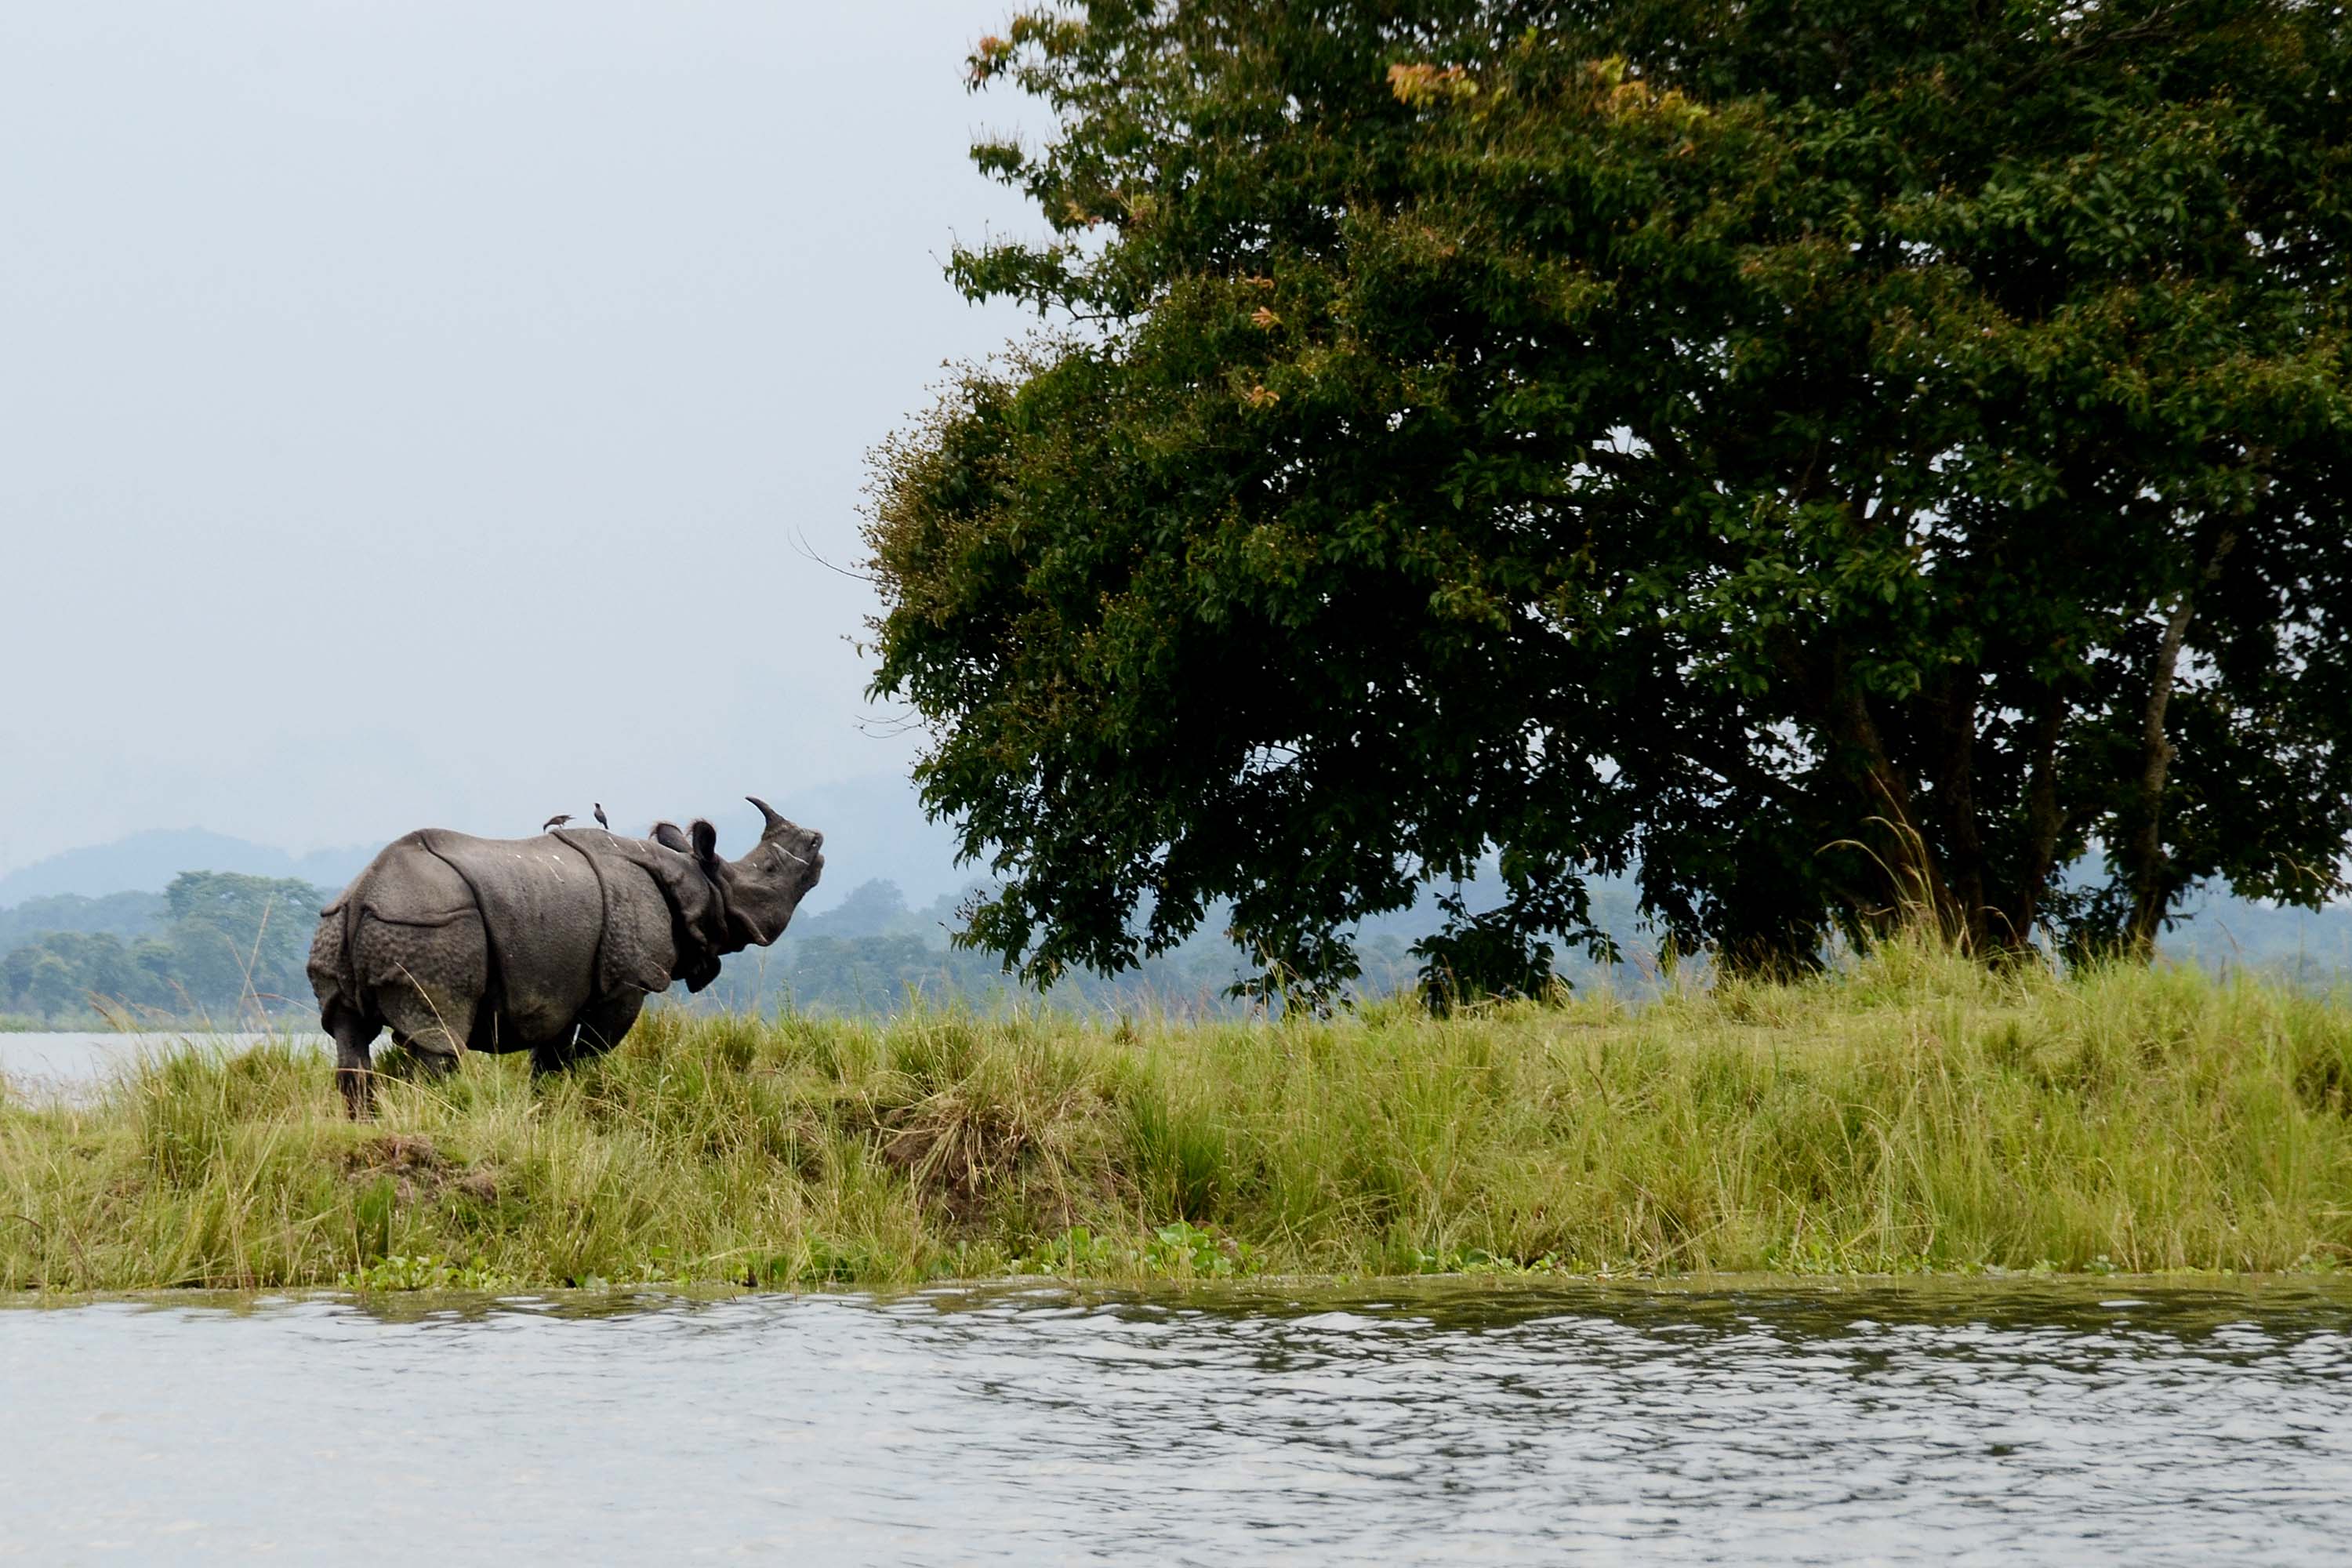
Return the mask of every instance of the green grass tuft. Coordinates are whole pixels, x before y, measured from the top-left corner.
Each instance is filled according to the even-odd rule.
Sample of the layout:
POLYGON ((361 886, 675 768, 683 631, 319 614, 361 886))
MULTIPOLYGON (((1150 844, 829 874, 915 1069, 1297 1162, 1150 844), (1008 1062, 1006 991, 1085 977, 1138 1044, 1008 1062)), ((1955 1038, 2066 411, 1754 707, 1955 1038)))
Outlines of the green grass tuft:
POLYGON ((1896 948, 1839 977, 1675 993, 1636 1012, 1608 997, 1476 1009, 1442 1021, 1393 1005, 1328 1021, 1087 1024, 1046 1013, 919 1012, 886 1021, 724 1018, 656 1010, 612 1058, 534 1089, 520 1060, 476 1058, 442 1084, 386 1082, 376 1123, 346 1123, 322 1060, 277 1047, 156 1057, 84 1106, 43 1105, 0 1087, 0 1288, 101 1291, 163 1287, 544 1288, 565 1285, 891 1283, 1024 1272, 1118 1280, 1251 1274, 2116 1271, 2326 1269, 2352 1254, 2352 1009, 2278 986, 2137 967, 2003 974, 1922 948, 1896 948))

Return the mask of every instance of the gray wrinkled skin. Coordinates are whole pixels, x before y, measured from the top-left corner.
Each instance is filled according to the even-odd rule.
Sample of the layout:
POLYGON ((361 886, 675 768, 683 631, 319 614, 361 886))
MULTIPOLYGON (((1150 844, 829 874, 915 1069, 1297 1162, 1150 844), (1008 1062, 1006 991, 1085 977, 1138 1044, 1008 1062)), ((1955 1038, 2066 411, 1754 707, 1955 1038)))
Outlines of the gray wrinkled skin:
POLYGON ((822 835, 797 826, 753 797, 768 822, 758 846, 733 862, 719 858, 711 825, 698 820, 686 834, 665 822, 649 839, 625 838, 599 829, 561 828, 530 839, 493 840, 433 828, 411 833, 387 846, 321 915, 307 966, 326 1030, 337 1043, 337 1079, 355 1119, 373 1110, 371 1044, 384 1029, 432 1077, 453 1071, 465 1051, 530 1051, 534 1072, 550 1071, 613 1047, 632 1027, 646 998, 682 978, 698 992, 719 974, 721 956, 775 941, 823 870, 822 835))

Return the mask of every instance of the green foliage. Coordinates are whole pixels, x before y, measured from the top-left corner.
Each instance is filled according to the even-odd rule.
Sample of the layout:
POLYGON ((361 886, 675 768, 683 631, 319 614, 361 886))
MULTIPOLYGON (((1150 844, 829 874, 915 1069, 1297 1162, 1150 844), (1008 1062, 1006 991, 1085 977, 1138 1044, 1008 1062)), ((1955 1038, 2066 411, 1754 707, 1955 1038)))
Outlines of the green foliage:
POLYGON ((1160 1227, 1139 1240, 1096 1235, 1085 1226, 1075 1226, 1045 1241, 1031 1256, 1014 1260, 1009 1268, 1015 1274, 1048 1274, 1076 1278, 1223 1279, 1255 1272, 1258 1254, 1236 1240, 1180 1222, 1160 1227))
POLYGON ((318 912, 329 896, 303 880, 196 870, 179 875, 163 895, 125 895, 106 900, 41 900, 26 907, 25 917, 79 921, 101 929, 47 931, 0 955, 0 1007, 51 1018, 124 1006, 181 1016, 193 1013, 245 1016, 311 999, 304 966, 318 912), (151 935, 157 913, 167 922, 151 935))
POLYGON ((154 892, 131 891, 95 897, 64 894, 30 898, 0 910, 0 952, 5 952, 52 932, 109 932, 128 942, 157 933, 168 920, 168 906, 163 895, 154 892))
POLYGON ((182 981, 193 994, 206 997, 309 1000, 311 993, 304 968, 320 911, 329 897, 299 879, 274 879, 232 873, 203 871, 181 873, 164 891, 172 917, 171 939, 182 981))
POLYGON ((1738 977, 1631 1009, 1607 997, 1481 1006, 1442 1019, 1398 1002, 1329 1019, 1094 1026, 1054 1015, 913 1011, 890 1020, 711 1017, 656 1009, 610 1058, 536 1087, 520 1061, 476 1058, 442 1083, 385 1082, 377 1123, 348 1123, 322 1058, 278 1047, 157 1057, 89 1105, 0 1095, 0 1289, 802 1287, 1037 1273, 1108 1281, 1315 1274, 2255 1270, 2336 1268, 2352 1249, 2352 1011, 2285 988, 2148 967, 1994 973, 1918 944, 1893 943, 1845 973, 1786 983, 1738 977))
POLYGON ((972 57, 975 85, 1004 79, 1048 104, 1057 126, 1042 146, 979 146, 974 161, 1036 202, 1052 237, 957 253, 950 271, 971 296, 1022 299, 1070 325, 955 384, 933 416, 878 455, 871 546, 886 594, 876 694, 907 700, 936 728, 919 774, 927 801, 1003 879, 969 934, 1045 981, 1076 965, 1116 970, 1174 944, 1220 902, 1268 974, 1315 990, 1353 971, 1345 929, 1500 852, 1501 895, 1421 947, 1433 986, 1454 994, 1533 990, 1559 938, 1599 943, 1585 878, 1637 867, 1643 904, 1682 946, 1766 970, 1809 966, 1838 927, 1866 940, 1915 915, 1981 949, 2055 926, 2086 947, 2147 942, 2200 879, 2313 906, 2342 888, 2352 821, 2351 487, 2352 174, 2352 26, 2342 8, 2272 0, 1760 5, 1716 0, 1350 0, 1309 7, 1228 0, 1095 0, 1026 12, 972 57), (2105 845, 2110 885, 2069 896, 2060 869, 2105 845))
POLYGON ((338 1275, 335 1287, 351 1291, 379 1292, 434 1290, 497 1291, 510 1289, 513 1283, 478 1263, 457 1265, 437 1255, 419 1257, 389 1256, 365 1267, 338 1275))

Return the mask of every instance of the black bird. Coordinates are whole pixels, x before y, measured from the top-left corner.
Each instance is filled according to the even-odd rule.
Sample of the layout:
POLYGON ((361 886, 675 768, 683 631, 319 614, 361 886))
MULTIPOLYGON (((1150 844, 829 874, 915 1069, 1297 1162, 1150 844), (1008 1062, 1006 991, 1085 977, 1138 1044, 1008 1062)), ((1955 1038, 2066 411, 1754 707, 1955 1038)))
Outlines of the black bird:
POLYGON ((600 803, 592 803, 593 806, 593 815, 599 826, 609 831, 609 822, 605 813, 600 803))
POLYGON ((543 833, 563 826, 572 818, 567 814, 551 816, 541 826, 543 833))

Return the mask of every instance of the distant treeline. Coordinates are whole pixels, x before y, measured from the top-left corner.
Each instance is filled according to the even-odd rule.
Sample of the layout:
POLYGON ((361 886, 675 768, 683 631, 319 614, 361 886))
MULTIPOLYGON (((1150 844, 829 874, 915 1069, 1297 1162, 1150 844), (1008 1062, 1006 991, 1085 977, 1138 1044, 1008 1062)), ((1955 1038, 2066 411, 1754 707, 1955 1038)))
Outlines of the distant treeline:
MULTIPOLYGON (((702 1001, 761 1013, 786 1004, 809 1012, 850 1015, 892 1012, 914 994, 934 1001, 975 1000, 1022 994, 993 954, 950 946, 971 891, 911 909, 894 882, 865 882, 832 910, 799 918, 774 950, 737 954, 702 1001)), ((2337 984, 2352 974, 2352 908, 2339 906, 2317 912, 2216 896, 2200 903, 2162 942, 2166 955, 2217 972, 2253 970, 2306 985, 2337 984)), ((1055 986, 1050 1000, 1092 1009, 1147 1006, 1181 1013, 1244 1011, 1249 1005, 1226 994, 1258 966, 1204 921, 1204 930, 1171 952, 1112 978, 1079 971, 1055 986)), ((1616 939, 1623 963, 1612 970, 1576 947, 1554 952, 1554 972, 1579 989, 1603 983, 1628 995, 1653 994, 1661 980, 1655 936, 1642 921, 1631 880, 1609 879, 1592 885, 1594 921, 1616 939)), ((1419 986, 1422 963, 1412 945, 1441 927, 1439 911, 1419 908, 1365 922, 1357 949, 1363 969, 1352 989, 1359 995, 1386 995, 1419 986)))
MULTIPOLYGON (((874 879, 859 886, 832 910, 799 918, 773 951, 736 955, 704 997, 720 1005, 761 1012, 784 1005, 816 1013, 845 1015, 892 1012, 915 994, 935 1002, 1018 996, 1024 989, 992 953, 954 947, 949 937, 962 925, 961 910, 980 890, 942 897, 925 908, 910 908, 896 883, 874 879)), ((1230 994, 1239 981, 1262 968, 1208 923, 1181 946, 1112 977, 1076 971, 1047 993, 1050 1002, 1091 1009, 1146 1007, 1176 1014, 1242 1013, 1255 1004, 1230 994)), ((1385 995, 1418 985, 1421 963, 1412 945, 1441 923, 1435 911, 1415 910, 1366 923, 1358 947, 1362 971, 1352 989, 1357 994, 1385 995)), ((1631 888, 1596 888, 1595 910, 1621 941, 1642 952, 1631 888)), ((1559 955, 1559 968, 1571 982, 1591 979, 1599 969, 1579 951, 1559 955)))
POLYGON ((42 1019, 82 1016, 111 1007, 174 1017, 214 1016, 310 1005, 310 993, 303 967, 319 910, 331 895, 305 881, 194 870, 178 876, 163 893, 122 893, 94 899, 68 895, 35 900, 0 915, 0 941, 11 943, 0 960, 0 1012, 42 1019))
MULTIPOLYGON (((42 898, 0 911, 0 1015, 54 1023, 120 1007, 142 1016, 229 1022, 258 1011, 300 1017, 313 1005, 304 964, 318 910, 332 895, 303 880, 205 871, 181 874, 164 892, 42 898)), ((949 942, 969 892, 912 908, 893 881, 863 883, 832 910, 801 916, 774 948, 738 953, 696 1004, 767 1013, 782 1006, 836 1016, 892 1013, 910 996, 983 1004, 1022 992, 992 954, 956 948, 949 942)), ((2211 969, 2253 968, 2312 984, 2352 974, 2352 909, 2311 913, 2216 898, 2166 939, 2167 951, 2211 969)), ((1055 987, 1050 999, 1062 1005, 1202 1014, 1244 1010, 1228 990, 1256 967, 1229 942, 1205 932, 1118 977, 1076 973, 1055 987)), ((1418 984, 1420 963, 1412 944, 1438 926, 1433 911, 1409 911, 1366 924, 1360 945, 1360 994, 1386 994, 1418 984)), ((1656 982, 1655 956, 1640 925, 1630 884, 1595 885, 1595 913, 1632 962, 1609 978, 1621 991, 1642 993, 1656 982)), ((1558 971, 1579 986, 1601 978, 1601 969, 1579 950, 1557 955, 1558 971)))
MULTIPOLYGON (((229 1019, 258 1011, 300 1016, 312 1005, 304 963, 318 910, 332 895, 306 882, 206 871, 183 874, 163 893, 44 897, 0 914, 0 1014, 37 1021, 80 1019, 113 1008, 180 1018, 229 1019)), ((982 1003, 1022 990, 992 955, 950 945, 966 893, 910 908, 896 883, 873 879, 829 910, 803 915, 773 948, 737 953, 698 1004, 763 1012, 784 1006, 842 1015, 892 1012, 910 996, 982 1003)), ((1146 1007, 1174 1013, 1239 1011, 1246 1005, 1226 994, 1255 965, 1223 938, 1203 934, 1118 976, 1073 975, 1053 990, 1054 1002, 1087 1007, 1146 1007)), ((1419 968, 1410 945, 1435 923, 1405 914, 1366 930, 1360 992, 1381 994, 1414 984, 1419 968)))

